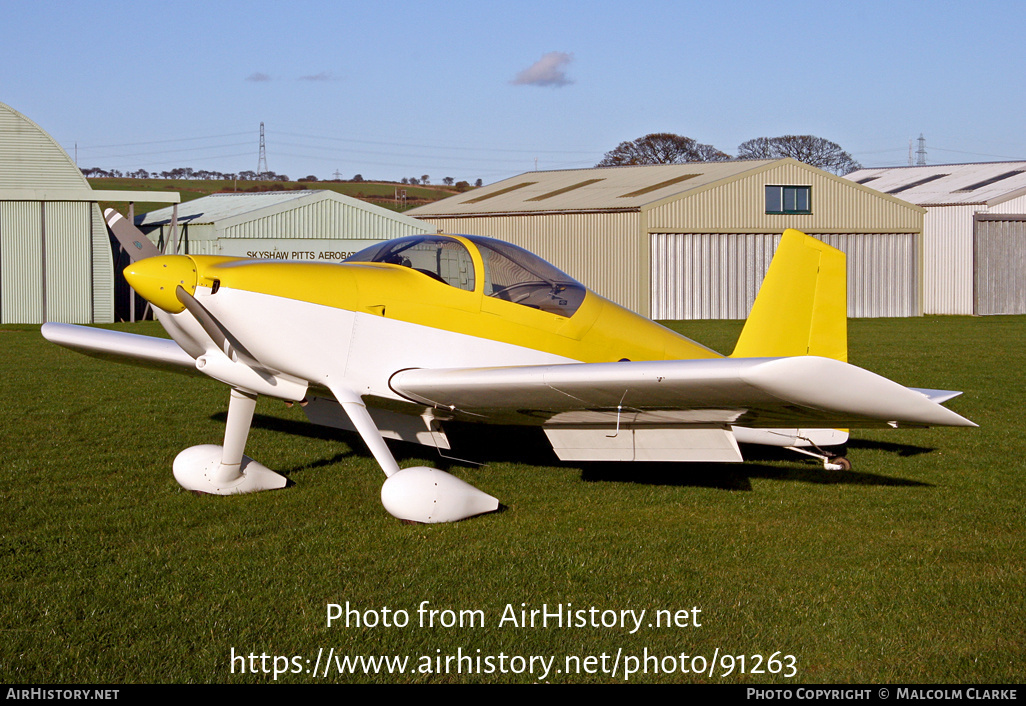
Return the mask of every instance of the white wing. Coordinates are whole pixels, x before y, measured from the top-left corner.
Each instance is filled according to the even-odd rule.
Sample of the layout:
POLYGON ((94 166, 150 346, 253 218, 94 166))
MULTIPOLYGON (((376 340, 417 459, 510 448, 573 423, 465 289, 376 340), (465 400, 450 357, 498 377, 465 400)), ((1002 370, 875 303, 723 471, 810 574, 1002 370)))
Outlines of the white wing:
POLYGON ((93 357, 146 367, 196 373, 196 361, 173 340, 77 325, 48 322, 41 327, 41 333, 49 341, 93 357))
POLYGON ((927 392, 910 389, 861 368, 828 358, 804 356, 783 358, 715 359, 460 369, 413 369, 396 372, 390 383, 394 391, 409 399, 470 418, 484 417, 502 421, 524 423, 529 417, 550 424, 599 424, 617 420, 641 425, 682 424, 742 425, 752 427, 805 427, 976 426, 970 421, 930 399, 927 392))

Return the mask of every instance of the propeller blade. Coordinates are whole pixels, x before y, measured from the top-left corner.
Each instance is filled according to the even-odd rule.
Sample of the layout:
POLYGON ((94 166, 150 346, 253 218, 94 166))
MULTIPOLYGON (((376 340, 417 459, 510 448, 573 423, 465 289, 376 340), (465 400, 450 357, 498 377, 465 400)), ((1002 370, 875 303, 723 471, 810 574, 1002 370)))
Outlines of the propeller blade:
POLYGON ((104 216, 111 231, 129 256, 132 263, 139 260, 160 255, 159 249, 137 228, 114 209, 109 208, 104 211, 104 216))
POLYGON ((228 358, 234 361, 239 360, 258 371, 273 375, 277 372, 266 368, 246 349, 238 339, 234 336, 194 297, 179 284, 176 289, 176 295, 179 300, 198 322, 210 338, 225 354, 228 358))

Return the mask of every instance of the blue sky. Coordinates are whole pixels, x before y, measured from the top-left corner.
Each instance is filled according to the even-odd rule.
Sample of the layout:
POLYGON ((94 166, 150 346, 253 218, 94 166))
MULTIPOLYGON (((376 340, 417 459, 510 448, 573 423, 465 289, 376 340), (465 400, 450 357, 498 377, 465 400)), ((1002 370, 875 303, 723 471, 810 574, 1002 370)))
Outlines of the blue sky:
POLYGON ((84 167, 160 171, 182 166, 227 172, 257 169, 259 124, 265 123, 268 168, 296 179, 311 175, 395 179, 429 174, 434 184, 446 176, 488 183, 528 170, 594 166, 609 149, 653 131, 683 134, 732 154, 748 138, 808 133, 836 141, 865 166, 906 165, 909 140, 925 134, 929 163, 1026 159, 1026 133, 1023 129, 1026 52, 1022 40, 1026 2, 689 2, 519 1, 323 2, 61 1, 50 3, 0 0, 0 100, 40 124, 84 167))

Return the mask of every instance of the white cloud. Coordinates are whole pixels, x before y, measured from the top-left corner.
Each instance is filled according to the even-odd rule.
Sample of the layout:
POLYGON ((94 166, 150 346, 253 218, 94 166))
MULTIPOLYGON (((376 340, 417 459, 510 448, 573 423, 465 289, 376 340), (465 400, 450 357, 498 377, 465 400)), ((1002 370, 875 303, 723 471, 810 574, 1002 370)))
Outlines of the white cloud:
POLYGON ((247 81, 256 82, 267 82, 271 81, 271 77, 267 74, 262 72, 255 72, 246 78, 247 81))
POLYGON ((573 53, 555 52, 547 53, 531 66, 518 73, 511 83, 515 85, 527 85, 559 87, 572 84, 573 80, 568 78, 565 70, 567 66, 573 59, 573 53))

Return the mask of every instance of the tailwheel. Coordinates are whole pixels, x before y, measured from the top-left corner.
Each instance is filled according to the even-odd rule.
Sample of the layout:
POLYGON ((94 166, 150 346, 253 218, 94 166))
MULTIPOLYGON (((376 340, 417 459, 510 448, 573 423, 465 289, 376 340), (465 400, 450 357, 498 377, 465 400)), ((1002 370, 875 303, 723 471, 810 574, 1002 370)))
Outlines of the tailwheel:
MULTIPOLYGON (((811 447, 816 450, 798 446, 788 446, 787 449, 792 451, 819 459, 823 464, 824 470, 835 471, 850 471, 852 467, 851 462, 844 456, 839 454, 835 454, 815 446, 811 447)), ((843 452, 843 448, 839 449, 843 452)))
POLYGON ((852 470, 852 464, 845 456, 838 456, 837 457, 825 458, 823 460, 825 470, 848 471, 852 470))

